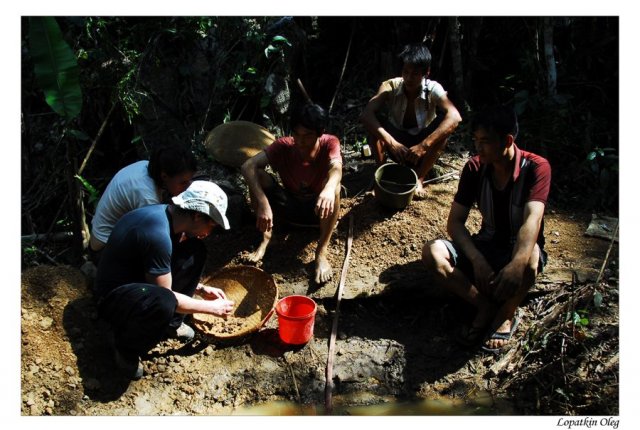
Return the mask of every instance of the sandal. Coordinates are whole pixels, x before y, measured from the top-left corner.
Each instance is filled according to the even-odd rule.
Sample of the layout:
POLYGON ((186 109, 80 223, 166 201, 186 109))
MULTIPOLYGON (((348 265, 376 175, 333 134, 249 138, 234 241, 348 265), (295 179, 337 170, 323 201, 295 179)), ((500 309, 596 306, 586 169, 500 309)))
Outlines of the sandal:
POLYGON ((520 313, 518 309, 514 315, 511 321, 511 328, 509 332, 494 332, 490 335, 486 337, 483 343, 482 350, 490 353, 497 354, 507 345, 507 341, 501 347, 497 348, 490 348, 486 346, 487 341, 492 340, 502 340, 509 341, 516 330, 520 322, 520 313))

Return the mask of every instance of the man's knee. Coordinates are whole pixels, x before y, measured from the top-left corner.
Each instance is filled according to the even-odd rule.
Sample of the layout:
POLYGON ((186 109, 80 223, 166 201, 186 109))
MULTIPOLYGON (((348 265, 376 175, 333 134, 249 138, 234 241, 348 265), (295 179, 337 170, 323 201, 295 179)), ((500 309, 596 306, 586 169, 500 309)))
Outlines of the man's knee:
POLYGON ((169 289, 161 287, 156 287, 153 294, 157 297, 153 301, 154 304, 152 313, 158 317, 158 320, 166 320, 168 322, 174 315, 178 304, 174 293, 169 289))
POLYGON ((429 271, 433 272, 440 275, 445 276, 451 272, 452 268, 449 259, 449 252, 446 246, 442 240, 434 240, 426 243, 422 250, 422 261, 429 271))

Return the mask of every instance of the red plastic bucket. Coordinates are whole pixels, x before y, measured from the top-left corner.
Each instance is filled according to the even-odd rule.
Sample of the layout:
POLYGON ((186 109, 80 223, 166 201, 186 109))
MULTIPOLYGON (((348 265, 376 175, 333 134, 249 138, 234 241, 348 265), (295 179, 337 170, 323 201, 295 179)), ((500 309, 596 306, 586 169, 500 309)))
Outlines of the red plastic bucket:
POLYGON ((276 305, 275 310, 278 316, 279 334, 280 338, 284 343, 298 345, 307 343, 313 335, 314 323, 317 306, 313 300, 305 296, 297 295, 293 295, 282 298, 276 305))

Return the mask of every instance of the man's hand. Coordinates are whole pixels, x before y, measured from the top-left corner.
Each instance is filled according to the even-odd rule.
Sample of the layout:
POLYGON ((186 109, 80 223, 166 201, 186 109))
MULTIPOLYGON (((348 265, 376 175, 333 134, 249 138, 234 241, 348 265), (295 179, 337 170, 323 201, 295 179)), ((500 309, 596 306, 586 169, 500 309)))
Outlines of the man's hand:
POLYGON ((263 233, 270 231, 273 227, 273 215, 272 210, 268 202, 258 205, 256 212, 256 226, 259 231, 263 233))
POLYGON ((212 287, 202 284, 198 284, 197 291, 200 296, 207 300, 223 299, 227 299, 226 295, 225 295, 224 291, 218 288, 212 287))
POLYGON ((405 160, 409 163, 413 165, 417 165, 426 152, 428 147, 424 143, 420 143, 409 148, 405 156, 405 160))
POLYGON ((207 301, 208 306, 207 313, 211 314, 225 318, 231 314, 233 310, 234 306, 234 302, 229 300, 223 299, 215 299, 217 300, 207 301))
POLYGON ((480 253, 472 262, 473 267, 476 286, 479 290, 486 294, 489 292, 490 285, 492 280, 494 276, 494 272, 492 268, 480 253))
POLYGON ((393 159, 399 163, 403 163, 406 161, 406 157, 410 149, 393 139, 385 145, 387 151, 391 153, 393 159))
POLYGON ((327 189, 329 187, 325 187, 319 195, 316 204, 315 208, 315 212, 319 217, 321 219, 325 219, 329 217, 334 211, 335 198, 335 190, 327 189))
POLYGON ((493 289, 493 296, 498 300, 506 300, 513 296, 522 285, 524 270, 512 261, 504 267, 491 282, 493 289))

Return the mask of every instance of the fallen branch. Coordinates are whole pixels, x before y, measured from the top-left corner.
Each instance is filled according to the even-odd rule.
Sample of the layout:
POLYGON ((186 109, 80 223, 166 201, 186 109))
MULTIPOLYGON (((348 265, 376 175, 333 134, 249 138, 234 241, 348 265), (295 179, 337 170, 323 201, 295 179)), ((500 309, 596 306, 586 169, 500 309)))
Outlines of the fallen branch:
POLYGON ((458 172, 452 172, 445 174, 432 179, 427 180, 423 181, 423 185, 425 185, 431 183, 439 182, 453 177, 458 174, 456 173, 458 172))
POLYGON ((331 414, 333 409, 332 402, 333 376, 333 364, 335 352, 335 343, 337 332, 339 313, 339 309, 343 290, 346 279, 346 275, 349 263, 351 248, 353 240, 353 227, 354 225, 353 216, 350 216, 349 221, 349 227, 346 252, 337 293, 336 309, 333 321, 329 344, 329 349, 326 370, 325 397, 325 414, 331 414))
POLYGON ((294 370, 293 369, 291 365, 286 358, 285 356, 284 359, 290 371, 292 377, 294 388, 296 393, 296 397, 298 404, 302 403, 300 394, 295 376, 294 370))
POLYGON ((28 244, 40 241, 52 240, 53 241, 67 241, 73 238, 73 232, 68 231, 66 232, 61 232, 50 234, 33 234, 29 235, 21 236, 21 244, 28 244))
MULTIPOLYGON (((522 340, 499 360, 490 367, 490 371, 493 375, 497 375, 504 370, 510 371, 517 366, 518 363, 523 360, 522 353, 527 338, 533 338, 536 334, 544 332, 556 332, 561 330, 557 326, 557 319, 568 312, 573 311, 576 303, 592 300, 595 286, 590 284, 579 288, 575 290, 570 299, 563 303, 555 305, 549 313, 539 321, 533 323, 524 335, 522 336, 522 340), (555 323, 557 327, 552 327, 555 323)), ((551 300, 556 301, 557 298, 551 300)))

